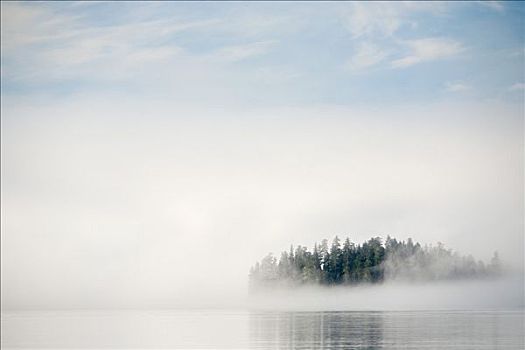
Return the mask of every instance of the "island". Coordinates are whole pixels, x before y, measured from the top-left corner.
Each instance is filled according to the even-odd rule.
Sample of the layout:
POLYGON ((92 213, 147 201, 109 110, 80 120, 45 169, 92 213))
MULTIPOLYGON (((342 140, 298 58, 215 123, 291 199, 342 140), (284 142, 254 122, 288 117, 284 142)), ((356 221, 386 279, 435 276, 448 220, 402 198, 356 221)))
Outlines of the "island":
POLYGON ((336 235, 330 247, 326 238, 319 244, 315 243, 312 252, 303 246, 290 247, 289 251, 282 251, 279 260, 271 253, 251 267, 249 275, 250 290, 263 287, 313 285, 353 285, 365 283, 379 283, 389 280, 408 280, 413 281, 465 279, 494 277, 501 274, 501 261, 496 251, 490 262, 476 261, 471 255, 463 256, 440 243, 422 246, 410 238, 404 242, 388 236, 384 242, 381 237, 374 237, 361 244, 355 244, 347 237, 342 244, 336 235))

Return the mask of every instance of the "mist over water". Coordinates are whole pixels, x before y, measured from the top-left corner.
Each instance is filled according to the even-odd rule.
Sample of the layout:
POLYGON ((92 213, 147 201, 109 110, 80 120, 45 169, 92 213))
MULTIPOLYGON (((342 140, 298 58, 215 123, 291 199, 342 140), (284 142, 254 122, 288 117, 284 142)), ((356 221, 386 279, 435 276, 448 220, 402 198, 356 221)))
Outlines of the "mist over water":
POLYGON ((387 281, 381 284, 369 285, 324 287, 318 286, 307 286, 290 289, 283 288, 261 290, 250 295, 248 304, 250 308, 265 310, 308 310, 312 311, 327 310, 469 310, 502 309, 524 309, 524 289, 523 276, 518 274, 497 279, 454 281, 410 282, 392 281, 387 281))

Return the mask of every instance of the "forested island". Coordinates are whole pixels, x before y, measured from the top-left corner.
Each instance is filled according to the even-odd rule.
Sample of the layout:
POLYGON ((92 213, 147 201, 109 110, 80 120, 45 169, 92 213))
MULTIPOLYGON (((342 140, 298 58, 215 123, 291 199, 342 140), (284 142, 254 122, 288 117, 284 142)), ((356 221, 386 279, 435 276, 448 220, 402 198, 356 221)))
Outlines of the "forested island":
POLYGON ((363 243, 356 245, 347 238, 342 244, 337 235, 330 246, 326 238, 319 244, 315 244, 312 252, 300 245, 295 248, 291 246, 289 251, 283 251, 278 261, 271 253, 250 269, 249 279, 251 287, 299 285, 350 285, 362 283, 379 283, 385 280, 435 280, 481 278, 500 275, 501 271, 501 264, 497 251, 487 265, 482 261, 476 261, 471 255, 465 256, 446 248, 441 242, 434 246, 423 246, 409 238, 407 241, 399 241, 388 236, 384 242, 380 237, 374 237, 363 243))

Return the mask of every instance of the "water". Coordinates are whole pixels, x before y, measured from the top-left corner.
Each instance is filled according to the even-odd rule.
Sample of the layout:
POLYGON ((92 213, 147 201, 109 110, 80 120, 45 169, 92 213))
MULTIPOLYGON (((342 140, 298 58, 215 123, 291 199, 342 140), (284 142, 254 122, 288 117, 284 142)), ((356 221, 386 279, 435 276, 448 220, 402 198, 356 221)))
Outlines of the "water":
POLYGON ((170 311, 44 311, 2 312, 1 343, 3 349, 17 348, 34 349, 252 349, 506 349, 524 349, 524 310, 502 311, 467 311, 347 312, 291 312, 202 310, 170 311))

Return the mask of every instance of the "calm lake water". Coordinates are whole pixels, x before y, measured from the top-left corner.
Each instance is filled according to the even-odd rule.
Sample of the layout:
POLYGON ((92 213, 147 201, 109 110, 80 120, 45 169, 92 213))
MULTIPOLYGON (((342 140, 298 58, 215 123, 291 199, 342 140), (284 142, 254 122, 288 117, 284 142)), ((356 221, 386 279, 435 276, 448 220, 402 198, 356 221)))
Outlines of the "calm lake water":
POLYGON ((524 349, 524 310, 504 311, 460 311, 360 312, 264 312, 200 310, 196 311, 117 311, 3 312, 1 326, 1 348, 64 349, 224 349, 506 349, 524 349))

